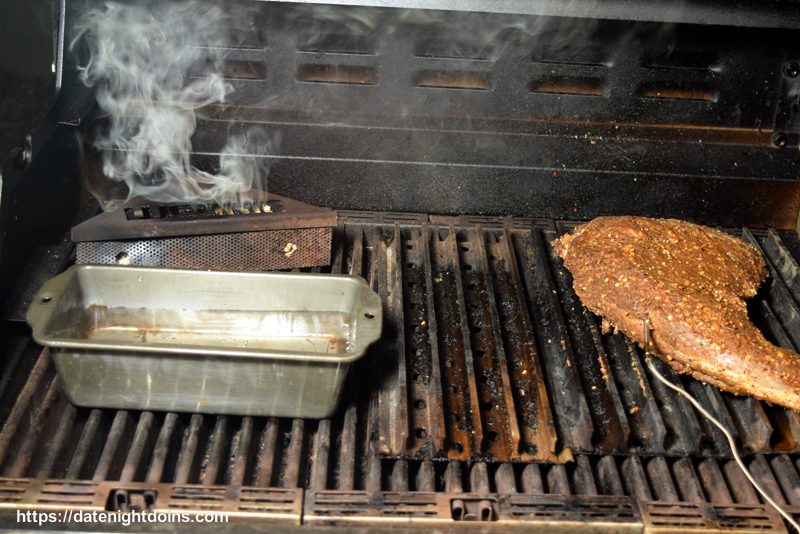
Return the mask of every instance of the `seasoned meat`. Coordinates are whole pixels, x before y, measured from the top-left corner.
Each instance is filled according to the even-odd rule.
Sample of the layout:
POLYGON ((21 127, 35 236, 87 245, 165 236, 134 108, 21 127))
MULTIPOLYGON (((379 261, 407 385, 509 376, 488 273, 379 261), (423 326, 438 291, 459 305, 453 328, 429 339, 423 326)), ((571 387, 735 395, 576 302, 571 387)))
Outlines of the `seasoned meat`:
POLYGON ((714 229, 677 220, 625 217, 599 217, 555 241, 556 251, 572 274, 574 289, 585 306, 642 346, 644 342, 644 319, 649 326, 651 350, 665 360, 676 370, 736 394, 745 394, 800 411, 800 355, 770 344, 748 318, 745 299, 754 296, 766 276, 764 261, 756 248, 741 240, 714 229))

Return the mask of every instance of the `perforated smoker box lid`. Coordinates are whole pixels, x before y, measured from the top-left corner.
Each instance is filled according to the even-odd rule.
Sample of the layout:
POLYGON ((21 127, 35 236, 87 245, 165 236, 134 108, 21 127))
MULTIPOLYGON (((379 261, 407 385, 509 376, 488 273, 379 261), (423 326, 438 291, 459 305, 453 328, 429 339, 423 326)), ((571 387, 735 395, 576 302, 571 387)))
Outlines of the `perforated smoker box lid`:
POLYGON ((334 210, 315 206, 270 193, 253 202, 245 208, 216 206, 217 213, 213 205, 180 204, 166 204, 148 201, 140 198, 133 199, 115 211, 102 213, 74 227, 70 235, 74 242, 170 237, 277 230, 334 227, 338 221, 334 210), (252 205, 258 207, 259 214, 252 205))
POLYGON ((337 223, 337 215, 333 210, 322 208, 273 194, 266 194, 254 190, 240 205, 200 204, 161 204, 136 197, 114 212, 102 213, 72 228, 72 240, 77 243, 77 264, 103 264, 124 263, 134 265, 229 271, 259 271, 321 266, 330 263, 332 229, 337 223))

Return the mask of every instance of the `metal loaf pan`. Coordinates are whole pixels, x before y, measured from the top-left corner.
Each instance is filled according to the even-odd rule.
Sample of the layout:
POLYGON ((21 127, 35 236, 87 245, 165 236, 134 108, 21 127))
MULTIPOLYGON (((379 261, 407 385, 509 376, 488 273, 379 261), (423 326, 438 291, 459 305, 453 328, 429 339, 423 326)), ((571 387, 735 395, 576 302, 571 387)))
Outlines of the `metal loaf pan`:
POLYGON ((381 299, 359 276, 296 273, 240 273, 97 265, 76 265, 46 283, 37 294, 26 315, 36 341, 50 348, 65 394, 77 405, 129 409, 319 418, 330 416, 336 407, 350 364, 364 355, 369 345, 380 337, 382 320, 381 299))

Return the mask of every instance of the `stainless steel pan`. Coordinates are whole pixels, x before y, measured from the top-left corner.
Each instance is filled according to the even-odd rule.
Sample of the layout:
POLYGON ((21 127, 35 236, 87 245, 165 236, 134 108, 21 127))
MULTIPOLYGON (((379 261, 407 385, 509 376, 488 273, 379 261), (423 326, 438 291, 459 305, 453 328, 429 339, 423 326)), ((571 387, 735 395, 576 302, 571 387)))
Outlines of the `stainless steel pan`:
POLYGON ((77 405, 135 409, 320 418, 328 416, 335 410, 349 366, 364 355, 369 345, 380 337, 382 316, 380 297, 360 278, 351 276, 297 273, 239 273, 114 266, 82 265, 73 267, 47 282, 39 291, 26 316, 36 341, 50 348, 66 395, 77 405))

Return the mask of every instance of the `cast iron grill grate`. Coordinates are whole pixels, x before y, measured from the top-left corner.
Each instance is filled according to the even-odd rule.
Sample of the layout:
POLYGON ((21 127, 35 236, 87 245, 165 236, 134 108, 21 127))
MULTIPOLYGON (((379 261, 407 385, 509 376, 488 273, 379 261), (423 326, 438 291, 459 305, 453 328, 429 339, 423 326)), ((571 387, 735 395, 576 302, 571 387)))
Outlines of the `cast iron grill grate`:
MULTIPOLYGON (((333 418, 321 421, 104 410, 74 407, 63 396, 48 354, 27 339, 18 340, 16 366, 6 368, 0 383, 4 424, 0 437, 0 505, 34 505, 42 496, 41 482, 93 481, 95 497, 51 489, 56 499, 103 500, 111 488, 156 488, 170 499, 155 506, 205 506, 308 522, 402 518, 449 522, 467 517, 533 521, 654 521, 677 527, 684 520, 707 526, 750 524, 754 529, 778 524, 744 480, 721 437, 683 402, 651 378, 638 350, 621 336, 601 335, 597 319, 583 310, 572 291, 570 279, 549 247, 550 240, 570 226, 547 220, 431 217, 425 215, 340 212, 330 271, 364 275, 386 302, 386 335, 351 375, 340 409, 333 418), (288 494, 252 495, 243 488, 292 490, 288 494), (307 492, 302 511, 297 503, 296 489, 307 492)), ((746 463, 777 500, 791 507, 800 507, 799 415, 747 398, 738 398, 662 369, 732 427, 747 456, 746 463)), ((787 233, 744 231, 744 237, 761 246, 773 270, 773 279, 752 305, 753 318, 777 343, 795 349, 800 335, 795 243, 787 233)))

